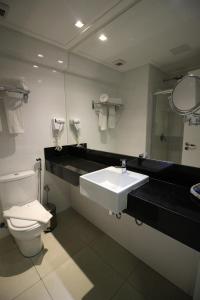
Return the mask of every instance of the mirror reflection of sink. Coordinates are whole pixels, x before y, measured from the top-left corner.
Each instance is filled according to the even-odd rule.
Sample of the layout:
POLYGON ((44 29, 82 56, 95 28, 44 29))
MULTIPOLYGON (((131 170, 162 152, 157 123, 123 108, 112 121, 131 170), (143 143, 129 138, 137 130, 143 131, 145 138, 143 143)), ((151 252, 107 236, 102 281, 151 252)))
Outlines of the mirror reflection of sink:
POLYGON ((124 210, 127 206, 127 194, 132 190, 136 189, 144 184, 149 181, 149 176, 134 172, 130 171, 127 171, 123 173, 121 168, 113 167, 109 167, 107 168, 80 176, 80 193, 95 202, 107 209, 115 213, 118 213, 124 210))

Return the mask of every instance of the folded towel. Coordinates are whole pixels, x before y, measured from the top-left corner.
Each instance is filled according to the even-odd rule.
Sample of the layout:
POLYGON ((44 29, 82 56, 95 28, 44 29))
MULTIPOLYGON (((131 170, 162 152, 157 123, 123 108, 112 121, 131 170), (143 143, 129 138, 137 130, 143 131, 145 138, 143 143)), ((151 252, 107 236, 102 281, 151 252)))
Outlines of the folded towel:
POLYGON ((52 217, 52 215, 40 204, 38 200, 36 200, 34 201, 22 206, 14 206, 9 209, 4 211, 2 215, 6 218, 13 218, 17 219, 26 220, 36 221, 42 223, 47 224, 52 217))
POLYGON ((121 105, 119 104, 122 104, 122 99, 120 98, 109 98, 109 103, 117 104, 121 105))
POLYGON ((101 131, 103 131, 107 130, 107 107, 105 106, 101 106, 103 107, 99 108, 99 127, 101 131))
POLYGON ((113 129, 115 128, 116 122, 116 114, 115 107, 114 105, 109 107, 108 116, 108 128, 113 129))
POLYGON ((103 103, 106 102, 108 102, 109 97, 108 94, 104 94, 100 95, 99 101, 103 103))
POLYGON ((10 87, 20 89, 25 89, 23 90, 27 91, 29 90, 23 79, 19 78, 5 78, 0 80, 0 85, 7 87, 10 87))
POLYGON ((19 134, 24 133, 24 132, 22 113, 23 95, 18 93, 10 92, 5 92, 4 95, 4 104, 6 115, 9 132, 12 134, 19 134))

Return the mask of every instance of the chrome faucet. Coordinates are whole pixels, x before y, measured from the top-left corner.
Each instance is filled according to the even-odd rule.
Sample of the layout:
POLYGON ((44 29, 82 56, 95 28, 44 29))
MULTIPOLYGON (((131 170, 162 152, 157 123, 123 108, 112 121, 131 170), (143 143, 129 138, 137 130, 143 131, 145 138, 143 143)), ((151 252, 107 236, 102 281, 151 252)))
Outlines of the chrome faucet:
POLYGON ((126 171, 127 161, 126 159, 120 159, 121 163, 122 173, 126 173, 127 169, 126 171))

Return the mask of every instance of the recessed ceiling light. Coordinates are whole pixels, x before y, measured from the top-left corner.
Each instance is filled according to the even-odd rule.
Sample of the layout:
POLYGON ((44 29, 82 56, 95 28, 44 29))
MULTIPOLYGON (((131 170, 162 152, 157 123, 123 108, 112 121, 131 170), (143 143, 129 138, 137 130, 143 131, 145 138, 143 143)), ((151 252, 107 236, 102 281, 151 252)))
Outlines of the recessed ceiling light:
POLYGON ((99 39, 102 41, 106 41, 108 39, 106 35, 102 34, 99 36, 99 39))
POLYGON ((61 64, 65 61, 62 60, 58 60, 56 61, 61 64))
POLYGON ((54 73, 58 72, 57 71, 53 69, 52 72, 54 73))
POLYGON ((37 65, 33 65, 33 68, 39 68, 39 66, 37 65))
POLYGON ((83 24, 82 21, 78 20, 75 24, 76 27, 81 28, 84 26, 84 22, 83 24))
POLYGON ((45 55, 41 54, 36 55, 40 58, 44 58, 44 56, 45 55))

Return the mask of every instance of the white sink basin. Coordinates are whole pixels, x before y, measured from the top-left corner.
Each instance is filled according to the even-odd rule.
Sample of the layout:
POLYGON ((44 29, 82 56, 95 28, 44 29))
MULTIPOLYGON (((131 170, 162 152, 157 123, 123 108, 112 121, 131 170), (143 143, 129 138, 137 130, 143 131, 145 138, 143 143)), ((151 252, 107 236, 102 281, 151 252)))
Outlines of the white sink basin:
POLYGON ((111 167, 103 169, 80 176, 80 193, 95 202, 107 209, 115 213, 118 213, 127 208, 127 194, 132 190, 136 189, 144 184, 149 181, 149 176, 144 175, 139 173, 128 171, 122 173, 122 168, 111 167))

